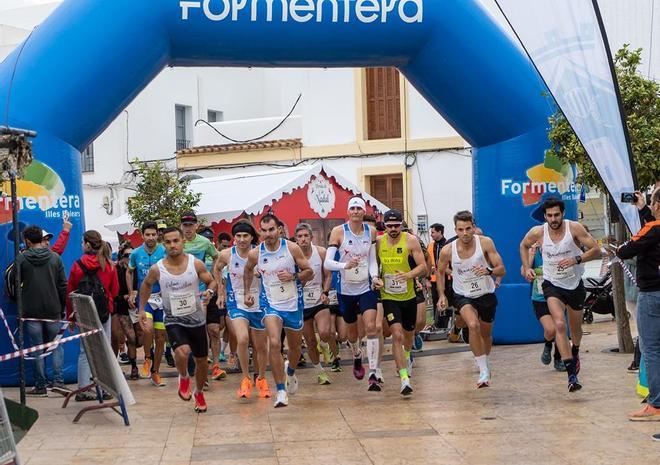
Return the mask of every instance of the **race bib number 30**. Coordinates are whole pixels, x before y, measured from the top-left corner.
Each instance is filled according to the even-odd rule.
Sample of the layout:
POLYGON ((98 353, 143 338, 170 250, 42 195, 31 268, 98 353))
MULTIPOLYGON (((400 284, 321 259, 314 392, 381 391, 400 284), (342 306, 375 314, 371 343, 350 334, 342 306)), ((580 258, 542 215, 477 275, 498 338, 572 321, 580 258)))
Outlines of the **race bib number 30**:
POLYGON ((290 281, 286 282, 281 282, 271 283, 269 287, 270 291, 270 297, 274 303, 279 303, 288 301, 293 299, 297 297, 297 292, 296 285, 294 281, 290 281))
POLYGON ((344 270, 344 278, 347 282, 358 283, 362 283, 368 280, 368 272, 366 264, 360 263, 356 268, 348 269, 344 270))
POLYGON ((172 315, 175 317, 179 317, 188 315, 194 313, 196 309, 196 298, 194 293, 187 293, 185 294, 170 294, 170 303, 172 315))

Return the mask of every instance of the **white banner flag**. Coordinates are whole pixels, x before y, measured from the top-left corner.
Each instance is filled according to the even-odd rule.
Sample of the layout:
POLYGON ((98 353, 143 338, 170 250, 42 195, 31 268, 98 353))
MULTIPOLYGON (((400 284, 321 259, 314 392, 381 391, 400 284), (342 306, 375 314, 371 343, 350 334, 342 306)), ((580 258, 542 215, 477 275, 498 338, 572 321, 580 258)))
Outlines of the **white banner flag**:
POLYGON ((621 202, 621 193, 634 191, 633 173, 620 108, 605 41, 600 28, 593 0, 496 0, 499 6, 564 114, 574 130, 619 208, 631 232, 636 233, 641 226, 636 207, 631 204, 621 202))

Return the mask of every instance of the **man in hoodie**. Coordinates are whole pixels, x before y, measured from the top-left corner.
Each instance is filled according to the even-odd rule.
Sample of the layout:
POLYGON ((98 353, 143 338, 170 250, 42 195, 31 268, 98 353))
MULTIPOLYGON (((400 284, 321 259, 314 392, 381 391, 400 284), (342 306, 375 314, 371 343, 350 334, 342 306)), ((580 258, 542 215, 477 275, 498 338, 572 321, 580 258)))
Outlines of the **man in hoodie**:
MULTIPOLYGON (((24 241, 28 249, 17 258, 15 269, 20 266, 21 274, 21 287, 24 317, 33 319, 54 320, 53 322, 37 321, 25 321, 25 328, 32 346, 50 342, 56 337, 61 326, 57 321, 62 319, 66 300, 67 282, 63 263, 59 255, 53 252, 43 244, 42 228, 35 226, 29 226, 23 232, 24 241)), ((47 396, 46 384, 45 359, 40 357, 42 352, 35 352, 34 388, 27 392, 27 395, 43 397, 47 396)), ((51 357, 53 368, 53 387, 60 389, 66 389, 63 383, 63 348, 59 346, 53 350, 51 357)))

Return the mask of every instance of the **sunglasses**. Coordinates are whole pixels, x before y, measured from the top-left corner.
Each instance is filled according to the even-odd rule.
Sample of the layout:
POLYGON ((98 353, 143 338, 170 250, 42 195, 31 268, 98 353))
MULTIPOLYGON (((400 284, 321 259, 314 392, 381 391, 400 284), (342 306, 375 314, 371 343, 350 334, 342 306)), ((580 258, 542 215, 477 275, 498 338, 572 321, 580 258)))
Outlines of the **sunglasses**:
POLYGON ((398 224, 385 224, 385 227, 388 229, 395 229, 401 227, 402 224, 400 223, 396 223, 398 224))

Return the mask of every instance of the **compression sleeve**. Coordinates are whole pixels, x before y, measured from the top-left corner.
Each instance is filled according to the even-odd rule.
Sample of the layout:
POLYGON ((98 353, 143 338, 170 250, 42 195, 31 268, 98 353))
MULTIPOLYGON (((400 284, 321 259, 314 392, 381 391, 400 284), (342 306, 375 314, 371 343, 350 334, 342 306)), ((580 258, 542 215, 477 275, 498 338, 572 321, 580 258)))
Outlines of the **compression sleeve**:
POLYGON ((372 279, 379 278, 380 273, 379 272, 376 247, 375 243, 372 243, 369 253, 369 274, 372 279))
POLYGON ((342 263, 333 259, 336 255, 337 251, 337 246, 332 245, 327 248, 325 261, 324 262, 324 266, 327 270, 334 271, 338 271, 342 270, 346 268, 347 263, 342 263))

